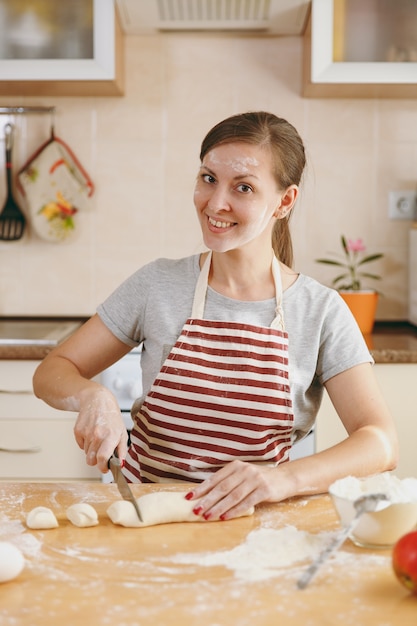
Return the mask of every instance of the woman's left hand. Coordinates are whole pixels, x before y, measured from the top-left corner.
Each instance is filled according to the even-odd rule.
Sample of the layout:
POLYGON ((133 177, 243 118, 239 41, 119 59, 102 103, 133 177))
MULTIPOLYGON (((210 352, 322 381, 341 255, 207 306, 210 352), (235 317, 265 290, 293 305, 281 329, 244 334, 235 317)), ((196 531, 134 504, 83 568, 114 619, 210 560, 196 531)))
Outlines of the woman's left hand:
POLYGON ((194 488, 187 496, 190 500, 201 498, 194 510, 195 514, 203 516, 206 520, 213 519, 230 519, 243 513, 260 502, 277 501, 285 498, 285 494, 278 493, 276 477, 277 473, 277 467, 261 466, 241 461, 235 460, 226 465, 212 476, 194 488))

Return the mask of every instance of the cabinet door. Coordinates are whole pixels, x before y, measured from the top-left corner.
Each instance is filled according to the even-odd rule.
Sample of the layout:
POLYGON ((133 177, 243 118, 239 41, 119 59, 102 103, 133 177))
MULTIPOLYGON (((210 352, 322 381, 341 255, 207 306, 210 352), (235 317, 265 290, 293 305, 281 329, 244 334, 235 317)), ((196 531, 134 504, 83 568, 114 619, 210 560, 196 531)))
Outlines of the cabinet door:
POLYGON ((33 394, 32 380, 35 370, 41 361, 35 360, 9 360, 0 360, 0 393, 29 393, 33 394))
POLYGON ((9 419, 0 419, 0 480, 44 480, 48 481, 57 480, 100 480, 101 474, 96 467, 87 466, 84 453, 76 444, 73 433, 74 421, 70 416, 57 420, 45 419, 41 420, 9 419))
POLYGON ((412 98, 417 97, 417 4, 404 0, 389 3, 378 0, 312 0, 311 18, 304 37, 304 95, 308 97, 365 97, 412 98), (393 60, 402 58, 407 61, 393 60), (351 50, 356 51, 353 57, 351 50))
MULTIPOLYGON (((417 427, 416 411, 417 401, 417 364, 412 363, 408 364, 375 364, 374 369, 378 382, 395 421, 399 436, 400 450, 400 458, 395 474, 401 478, 412 477, 417 477, 417 457, 416 453, 417 427)), ((316 450, 321 451, 345 439, 347 434, 336 413, 326 393, 318 416, 316 428, 316 450)))
MULTIPOLYGON (((61 419, 67 413, 53 408, 34 396, 32 382, 34 372, 40 361, 30 360, 0 360, 0 419, 4 418, 29 419, 50 418, 61 419)), ((70 415, 75 419, 75 414, 70 415)))
POLYGON ((76 444, 73 430, 77 413, 56 410, 34 396, 32 388, 32 378, 39 361, 23 360, 0 360, 0 480, 78 480, 82 479, 99 480, 101 475, 97 468, 87 466, 84 453, 76 444))
POLYGON ((23 0, 19 3, 11 3, 0 0, 1 19, 0 28, 0 95, 110 96, 123 95, 123 36, 113 0, 86 0, 82 3, 57 2, 57 0, 44 0, 39 6, 31 0, 23 0))

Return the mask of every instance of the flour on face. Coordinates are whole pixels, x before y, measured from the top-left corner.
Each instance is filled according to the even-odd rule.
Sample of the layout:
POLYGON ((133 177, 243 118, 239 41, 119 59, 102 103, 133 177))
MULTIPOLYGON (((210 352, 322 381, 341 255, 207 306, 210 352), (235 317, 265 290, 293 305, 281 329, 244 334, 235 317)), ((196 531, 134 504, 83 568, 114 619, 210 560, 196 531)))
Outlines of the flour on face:
POLYGON ((230 168, 239 174, 250 174, 250 167, 259 167, 259 161, 255 157, 247 156, 236 157, 232 159, 223 159, 218 157, 218 152, 214 148, 207 156, 207 160, 209 164, 216 165, 224 165, 230 168))

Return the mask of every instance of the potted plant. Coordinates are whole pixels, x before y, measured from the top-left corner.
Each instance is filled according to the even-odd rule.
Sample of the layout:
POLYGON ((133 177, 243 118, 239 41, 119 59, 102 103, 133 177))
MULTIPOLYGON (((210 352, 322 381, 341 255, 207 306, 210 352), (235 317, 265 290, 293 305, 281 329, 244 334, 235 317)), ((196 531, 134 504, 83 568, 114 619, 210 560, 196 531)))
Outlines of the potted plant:
POLYGON ((347 239, 342 235, 340 239, 344 255, 334 255, 336 259, 328 259, 324 258, 316 259, 316 262, 343 268, 343 272, 334 278, 331 285, 338 291, 351 310, 362 332, 365 334, 371 333, 373 329, 379 294, 375 289, 362 289, 362 279, 380 280, 380 276, 362 270, 364 265, 382 258, 384 254, 378 253, 364 256, 366 249, 362 239, 353 240, 347 239))

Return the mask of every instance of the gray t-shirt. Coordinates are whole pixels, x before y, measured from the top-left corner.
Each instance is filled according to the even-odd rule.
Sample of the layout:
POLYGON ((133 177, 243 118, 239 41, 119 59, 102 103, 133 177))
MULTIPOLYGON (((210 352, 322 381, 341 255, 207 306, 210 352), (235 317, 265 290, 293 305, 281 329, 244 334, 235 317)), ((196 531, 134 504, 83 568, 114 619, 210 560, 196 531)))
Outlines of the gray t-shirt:
MULTIPOLYGON (((282 301, 285 325, 289 338, 289 377, 294 411, 294 440, 299 440, 312 429, 321 401, 324 383, 332 377, 358 364, 373 361, 362 335, 350 311, 337 292, 300 273, 295 283, 284 292, 282 301)), ((137 271, 125 281, 98 307, 97 312, 103 322, 118 339, 132 347, 142 344, 141 364, 143 379, 143 396, 135 401, 131 411, 133 416, 147 394, 163 363, 179 335, 186 320, 190 317, 195 287, 200 270, 199 254, 178 260, 159 259, 148 264, 137 271)), ((223 296, 208 287, 204 316, 206 319, 244 322, 269 327, 274 317, 275 299, 253 302, 243 302, 223 296)))

